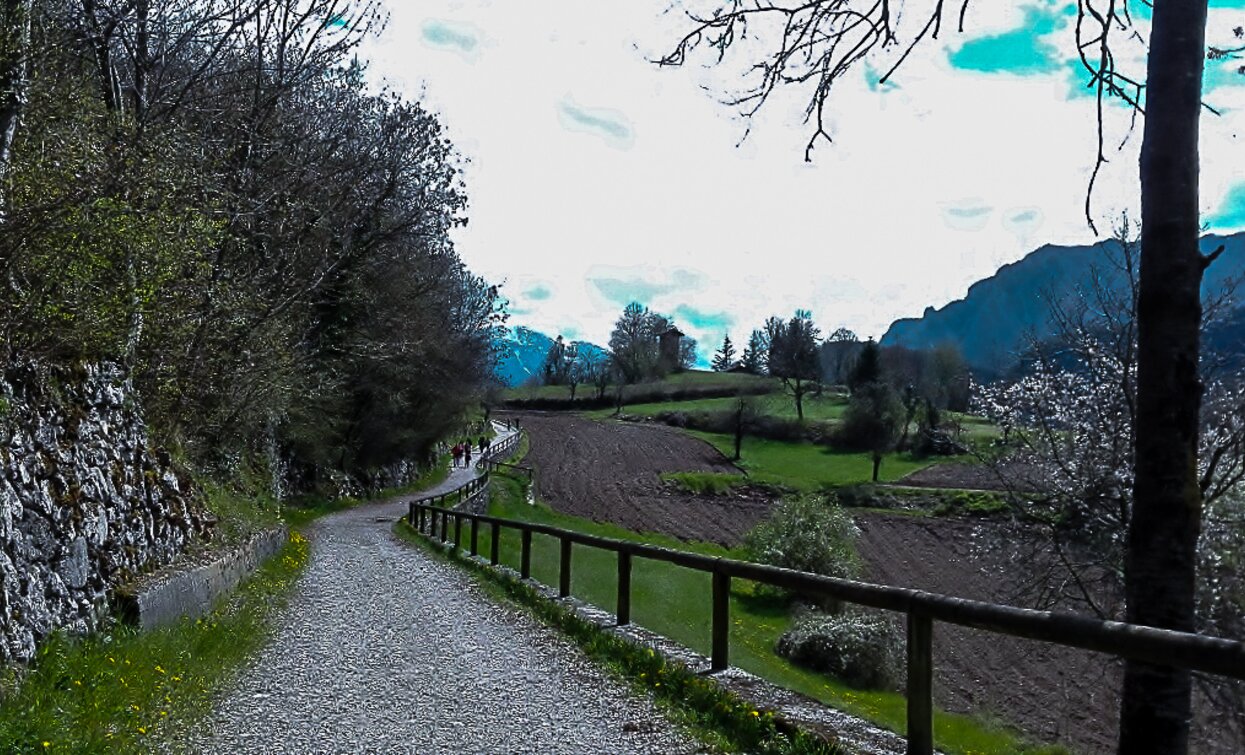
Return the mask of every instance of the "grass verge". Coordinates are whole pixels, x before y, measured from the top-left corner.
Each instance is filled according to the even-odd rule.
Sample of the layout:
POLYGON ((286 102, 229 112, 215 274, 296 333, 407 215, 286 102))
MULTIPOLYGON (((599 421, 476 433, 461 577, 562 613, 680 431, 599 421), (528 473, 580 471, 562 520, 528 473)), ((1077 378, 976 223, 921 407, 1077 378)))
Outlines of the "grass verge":
MULTIPOLYGON (((170 742, 209 711, 213 697, 222 690, 245 659, 261 647, 310 555, 309 542, 297 531, 318 517, 359 504, 358 499, 302 499, 297 505, 281 507, 271 498, 255 493, 260 487, 243 482, 234 486, 203 484, 208 507, 221 518, 222 539, 226 545, 250 533, 286 523, 292 528, 289 543, 206 616, 146 632, 122 623, 89 638, 71 638, 60 632, 45 640, 30 668, 0 667, 0 751, 7 753, 150 753, 158 742, 170 742)), ((447 456, 406 487, 383 491, 379 497, 390 497, 430 487, 447 478, 449 461, 447 456)))
MULTIPOLYGON (((740 461, 735 464, 747 472, 751 482, 774 485, 805 492, 870 482, 872 477, 872 461, 869 453, 841 451, 807 443, 770 440, 748 436, 743 439, 740 461)), ((891 453, 884 456, 880 469, 880 482, 891 482, 939 460, 934 458, 917 458, 905 453, 891 453)), ((710 443, 728 458, 734 455, 734 438, 729 435, 687 430, 688 434, 710 443)))
MULTIPOLYGON (((853 688, 831 677, 793 664, 774 653, 775 644, 792 623, 787 602, 745 580, 732 580, 730 653, 731 664, 792 690, 901 734, 906 733, 906 699, 901 693, 853 688)), ((637 559, 632 564, 632 621, 703 654, 710 653, 710 575, 668 563, 637 559)), ((530 521, 601 536, 641 542, 714 556, 741 558, 743 553, 713 544, 681 541, 665 535, 636 533, 611 524, 594 522, 554 511, 542 504, 532 505, 524 501, 526 481, 501 473, 492 476, 493 497, 488 512, 493 516, 530 521)), ((1057 755, 1065 749, 1028 743, 1012 729, 981 717, 935 712, 935 740, 940 751, 957 755, 1057 755)), ((608 610, 616 604, 617 561, 613 553, 574 545, 572 568, 572 596, 608 610)), ((557 585, 561 544, 554 538, 537 534, 532 538, 531 577, 547 585, 557 585)), ((517 570, 520 558, 521 540, 516 530, 503 530, 500 539, 500 563, 517 570)), ((487 549, 487 533, 481 533, 481 546, 487 549)))
POLYGON ((121 624, 104 634, 77 640, 58 633, 45 642, 28 672, 14 667, 3 669, 0 681, 0 740, 10 753, 145 753, 202 717, 210 708, 211 698, 229 681, 241 662, 265 641, 271 620, 283 606, 292 585, 305 568, 309 555, 309 543, 295 531, 286 546, 211 613, 199 619, 185 619, 172 626, 145 632, 121 624))
POLYGON ((428 545, 405 521, 398 521, 394 529, 402 538, 452 562, 467 566, 483 578, 477 581, 495 597, 510 600, 528 608, 534 615, 572 639, 591 658, 651 695, 677 724, 682 725, 717 751, 801 755, 847 755, 842 749, 791 727, 769 713, 759 711, 738 697, 681 665, 668 663, 660 654, 609 633, 545 597, 529 586, 505 577, 460 554, 451 554, 428 545))

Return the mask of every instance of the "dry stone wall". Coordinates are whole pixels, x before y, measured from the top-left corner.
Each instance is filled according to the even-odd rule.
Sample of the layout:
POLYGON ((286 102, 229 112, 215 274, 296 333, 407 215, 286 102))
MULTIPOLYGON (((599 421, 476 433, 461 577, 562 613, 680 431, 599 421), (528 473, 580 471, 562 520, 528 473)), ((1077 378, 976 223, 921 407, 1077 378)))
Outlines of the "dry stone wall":
POLYGON ((166 454, 150 448, 148 434, 130 384, 119 368, 107 365, 65 370, 26 364, 7 367, 0 376, 0 661, 32 659, 38 641, 59 627, 76 634, 96 630, 107 615, 110 595, 123 581, 171 562, 192 540, 209 538, 212 521, 187 478, 176 469, 166 454))

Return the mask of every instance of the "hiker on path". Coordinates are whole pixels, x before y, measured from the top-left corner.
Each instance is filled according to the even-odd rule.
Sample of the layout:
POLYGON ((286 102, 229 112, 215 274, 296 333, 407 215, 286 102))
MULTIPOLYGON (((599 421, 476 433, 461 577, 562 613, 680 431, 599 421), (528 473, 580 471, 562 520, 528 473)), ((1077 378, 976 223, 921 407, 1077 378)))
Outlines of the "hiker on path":
POLYGON ((459 461, 463 454, 463 449, 462 444, 456 444, 452 450, 452 459, 453 461, 452 466, 457 469, 459 461))
POLYGON ((465 458, 464 467, 471 467, 472 444, 468 441, 463 442, 463 451, 465 458))
POLYGON ((482 456, 484 454, 488 444, 485 436, 481 435, 478 441, 479 451, 482 456))

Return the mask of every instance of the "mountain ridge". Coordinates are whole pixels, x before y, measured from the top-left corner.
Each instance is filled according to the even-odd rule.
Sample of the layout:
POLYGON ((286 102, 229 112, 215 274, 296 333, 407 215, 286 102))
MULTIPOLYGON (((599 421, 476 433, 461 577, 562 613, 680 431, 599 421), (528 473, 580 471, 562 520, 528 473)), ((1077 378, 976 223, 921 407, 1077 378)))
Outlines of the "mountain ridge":
MULTIPOLYGON (((554 342, 553 338, 539 331, 521 325, 507 328, 505 336, 494 341, 494 347, 498 353, 498 362, 494 373, 507 387, 514 387, 540 377, 547 354, 554 342)), ((606 353, 605 349, 588 341, 570 341, 568 344, 591 356, 606 353)))
MULTIPOLYGON (((958 345, 968 363, 979 371, 999 372, 1007 368, 1027 342, 1030 333, 1040 338, 1053 335, 1051 320, 1051 299, 1061 300, 1092 285, 1095 270, 1108 285, 1120 285, 1122 278, 1112 267, 1106 251, 1117 242, 1108 240, 1089 245, 1068 246, 1044 244, 1015 262, 1003 265, 992 275, 970 285, 964 297, 952 301, 939 308, 927 307, 920 317, 899 319, 893 322, 879 341, 881 346, 901 346, 924 350, 948 342, 958 345)), ((1202 286, 1203 296, 1221 290, 1235 278, 1245 277, 1245 232, 1229 235, 1206 235, 1199 241, 1203 255, 1223 244, 1224 252, 1208 269, 1202 286)), ((1239 295, 1234 297, 1238 307, 1243 302, 1239 295)))

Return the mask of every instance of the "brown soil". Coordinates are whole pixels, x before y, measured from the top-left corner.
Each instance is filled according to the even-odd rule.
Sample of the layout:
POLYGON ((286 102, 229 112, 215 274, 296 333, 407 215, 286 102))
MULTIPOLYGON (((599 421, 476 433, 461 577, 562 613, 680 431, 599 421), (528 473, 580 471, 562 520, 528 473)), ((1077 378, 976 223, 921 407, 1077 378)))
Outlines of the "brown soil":
POLYGON ((557 511, 602 522, 610 522, 638 531, 660 532, 686 540, 697 540, 733 545, 771 510, 772 500, 747 490, 723 496, 697 496, 684 493, 658 477, 662 472, 740 472, 722 454, 705 442, 690 437, 677 430, 663 426, 597 422, 563 414, 528 412, 517 415, 532 441, 525 462, 536 469, 537 495, 557 511))
MULTIPOLYGON (((737 472, 730 462, 711 446, 665 426, 596 422, 564 414, 527 412, 518 415, 533 441, 526 462, 537 469, 538 495, 558 511, 641 530, 734 546, 775 504, 756 492, 719 497, 685 495, 659 479, 659 473, 674 471, 737 472)), ((938 623, 935 628, 936 702, 946 710, 992 715, 1017 726, 1035 740, 1066 744, 1074 753, 1114 753, 1121 665, 1107 656, 938 623)), ((1040 568, 1040 550, 1025 533, 1001 522, 862 513, 855 517, 862 533, 859 545, 869 581, 1018 606, 1018 584, 1040 568)), ((989 489, 963 465, 945 464, 923 478, 929 486, 989 489)), ((1235 751, 1222 730, 1203 726, 1195 734, 1194 753, 1224 755, 1235 751)))
MULTIPOLYGON (((1014 724, 1039 741, 1064 743, 1079 753, 1112 753, 1117 724, 1117 691, 1120 677, 1118 664, 1103 655, 939 623, 935 628, 935 696, 939 705, 949 711, 993 714, 1014 724)), ((1016 604, 1016 585, 1006 575, 1022 572, 1033 550, 1022 535, 997 524, 921 517, 865 514, 856 517, 861 533, 859 550, 866 563, 868 580, 990 602, 1016 604)))
POLYGON ((1006 492, 1008 488, 996 472, 983 466, 951 462, 940 462, 911 473, 897 481, 898 485, 916 487, 981 490, 1006 492))

